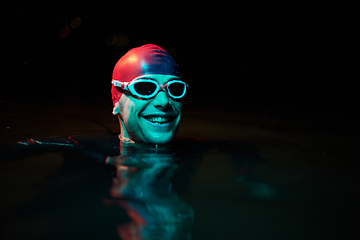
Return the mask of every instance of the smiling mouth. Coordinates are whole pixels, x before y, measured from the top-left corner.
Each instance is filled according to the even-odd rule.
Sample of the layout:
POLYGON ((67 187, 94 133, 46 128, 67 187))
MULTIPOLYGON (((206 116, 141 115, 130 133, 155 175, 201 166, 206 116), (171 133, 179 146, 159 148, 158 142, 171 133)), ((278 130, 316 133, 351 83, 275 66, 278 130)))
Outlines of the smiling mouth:
POLYGON ((164 116, 154 115, 149 115, 147 116, 143 116, 143 118, 152 123, 156 125, 160 125, 165 124, 172 122, 175 118, 175 116, 169 115, 164 116))

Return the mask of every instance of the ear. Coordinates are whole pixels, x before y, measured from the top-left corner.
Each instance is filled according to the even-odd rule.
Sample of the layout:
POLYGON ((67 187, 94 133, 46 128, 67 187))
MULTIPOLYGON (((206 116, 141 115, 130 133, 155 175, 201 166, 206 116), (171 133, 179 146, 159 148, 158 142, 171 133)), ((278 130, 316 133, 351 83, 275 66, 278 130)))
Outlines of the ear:
POLYGON ((121 113, 120 110, 119 101, 115 103, 112 113, 114 115, 120 114, 121 113))

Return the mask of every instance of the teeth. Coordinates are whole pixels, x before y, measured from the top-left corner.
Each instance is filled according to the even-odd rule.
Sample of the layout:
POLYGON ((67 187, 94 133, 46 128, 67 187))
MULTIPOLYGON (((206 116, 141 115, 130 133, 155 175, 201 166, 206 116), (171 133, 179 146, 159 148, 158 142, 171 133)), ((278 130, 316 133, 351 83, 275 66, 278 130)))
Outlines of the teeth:
POLYGON ((162 124, 170 122, 173 120, 173 117, 169 116, 145 116, 144 118, 153 123, 158 124, 162 124))
POLYGON ((168 118, 160 117, 150 117, 148 120, 155 123, 163 123, 168 121, 168 118))

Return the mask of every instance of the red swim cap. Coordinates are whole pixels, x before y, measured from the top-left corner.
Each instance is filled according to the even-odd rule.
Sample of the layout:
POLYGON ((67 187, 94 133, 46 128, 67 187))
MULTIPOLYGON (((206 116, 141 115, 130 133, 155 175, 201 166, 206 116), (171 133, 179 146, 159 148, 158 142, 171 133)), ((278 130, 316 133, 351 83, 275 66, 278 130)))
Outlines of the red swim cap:
MULTIPOLYGON (((162 48, 153 44, 147 44, 140 47, 134 48, 130 50, 123 56, 119 60, 116 64, 113 71, 112 80, 116 80, 122 82, 129 82, 135 78, 143 75, 154 74, 158 74, 180 76, 178 64, 176 62, 169 53, 168 53, 162 48)), ((123 90, 112 85, 112 89, 111 89, 113 104, 117 103, 121 96, 123 92, 123 90)))

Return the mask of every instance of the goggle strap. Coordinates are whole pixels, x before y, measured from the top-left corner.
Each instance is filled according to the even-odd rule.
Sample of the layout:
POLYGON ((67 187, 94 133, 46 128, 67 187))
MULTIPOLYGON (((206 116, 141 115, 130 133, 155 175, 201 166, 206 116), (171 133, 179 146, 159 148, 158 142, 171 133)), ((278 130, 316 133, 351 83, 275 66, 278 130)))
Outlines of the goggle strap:
POLYGON ((116 87, 121 87, 121 82, 117 80, 112 80, 111 84, 112 82, 112 86, 113 85, 116 87))
POLYGON ((118 81, 119 80, 112 80, 111 84, 112 82, 112 85, 116 86, 114 87, 119 87, 125 90, 129 90, 127 86, 128 86, 129 83, 127 81, 126 83, 118 81))

